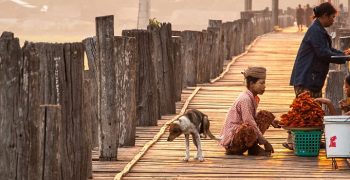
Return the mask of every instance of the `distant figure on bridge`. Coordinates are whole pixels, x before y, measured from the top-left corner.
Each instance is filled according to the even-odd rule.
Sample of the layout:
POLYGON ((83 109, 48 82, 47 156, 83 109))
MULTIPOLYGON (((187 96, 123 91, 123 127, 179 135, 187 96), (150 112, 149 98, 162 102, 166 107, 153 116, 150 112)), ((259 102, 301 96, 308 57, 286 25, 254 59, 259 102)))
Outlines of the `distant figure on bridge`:
MULTIPOLYGON (((313 9, 314 13, 314 21, 306 33, 299 48, 292 72, 291 76, 290 85, 294 86, 296 96, 305 91, 309 91, 311 96, 314 98, 322 97, 322 91, 329 68, 329 63, 343 64, 350 59, 344 58, 331 58, 331 56, 335 56, 350 55, 350 50, 343 51, 345 52, 333 48, 331 38, 324 27, 330 27, 334 22, 337 11, 329 2, 320 4, 313 9)), ((290 132, 286 143, 283 143, 283 146, 292 150, 292 141, 290 132)))
POLYGON ((251 155, 264 156, 269 155, 274 152, 272 145, 267 140, 263 135, 269 126, 273 122, 275 118, 273 114, 265 111, 265 119, 258 119, 256 113, 259 100, 258 94, 262 95, 265 90, 266 69, 262 67, 250 67, 243 72, 246 82, 247 91, 241 93, 230 108, 225 121, 223 129, 221 131, 221 137, 222 139, 220 143, 226 150, 226 154, 231 155, 241 155, 248 150, 248 154, 251 155), (264 149, 263 149, 257 144, 264 145, 264 149))
POLYGON ((309 4, 307 4, 305 10, 305 23, 306 27, 310 27, 313 17, 313 11, 309 4))
POLYGON ((304 10, 299 3, 297 10, 296 8, 296 18, 298 29, 298 31, 302 31, 302 29, 304 22, 305 11, 304 10))
POLYGON ((347 12, 344 11, 344 7, 342 3, 340 4, 339 5, 339 11, 338 16, 339 14, 337 21, 338 19, 338 22, 340 26, 340 27, 344 27, 346 26, 347 16, 347 12))

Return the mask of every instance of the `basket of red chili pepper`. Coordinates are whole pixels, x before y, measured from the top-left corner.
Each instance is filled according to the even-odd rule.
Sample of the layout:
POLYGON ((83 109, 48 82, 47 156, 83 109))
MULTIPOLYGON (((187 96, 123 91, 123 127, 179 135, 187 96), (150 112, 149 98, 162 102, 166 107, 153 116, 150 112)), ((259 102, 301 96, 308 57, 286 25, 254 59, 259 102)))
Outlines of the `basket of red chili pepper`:
POLYGON ((293 130, 293 128, 297 128, 298 130, 302 130, 302 128, 306 128, 306 129, 310 130, 310 128, 322 129, 323 123, 323 118, 325 114, 320 104, 313 99, 310 95, 309 92, 305 92, 300 94, 297 98, 295 98, 291 106, 289 107, 293 108, 286 114, 283 114, 281 117, 280 125, 284 128, 289 130, 293 130))
POLYGON ((320 142, 323 126, 323 119, 325 114, 320 104, 313 99, 308 92, 305 92, 300 94, 297 98, 295 98, 291 106, 291 110, 281 116, 280 124, 284 129, 293 131, 292 132, 294 142, 293 145, 294 149, 294 153, 299 156, 317 156, 319 152, 319 148, 320 142))

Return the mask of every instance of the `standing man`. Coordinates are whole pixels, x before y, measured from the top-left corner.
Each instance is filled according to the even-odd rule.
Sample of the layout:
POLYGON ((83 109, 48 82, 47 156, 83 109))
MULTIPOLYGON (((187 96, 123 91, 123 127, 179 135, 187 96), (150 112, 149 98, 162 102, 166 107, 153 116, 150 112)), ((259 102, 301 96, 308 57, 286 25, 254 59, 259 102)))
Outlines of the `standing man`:
POLYGON ((299 4, 297 9, 296 10, 296 17, 298 29, 298 31, 302 32, 302 27, 304 22, 303 22, 304 20, 305 12, 303 8, 302 8, 300 4, 299 4))
POLYGON ((305 14, 305 23, 306 27, 310 27, 313 17, 313 11, 309 4, 306 5, 305 14))

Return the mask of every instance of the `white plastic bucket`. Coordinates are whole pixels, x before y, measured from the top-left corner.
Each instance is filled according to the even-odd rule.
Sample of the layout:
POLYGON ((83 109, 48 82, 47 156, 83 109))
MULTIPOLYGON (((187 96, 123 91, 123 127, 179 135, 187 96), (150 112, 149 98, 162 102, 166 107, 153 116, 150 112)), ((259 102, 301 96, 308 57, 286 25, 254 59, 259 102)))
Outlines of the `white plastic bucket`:
POLYGON ((327 158, 338 157, 350 157, 350 116, 325 116, 324 118, 325 130, 326 152, 327 158))

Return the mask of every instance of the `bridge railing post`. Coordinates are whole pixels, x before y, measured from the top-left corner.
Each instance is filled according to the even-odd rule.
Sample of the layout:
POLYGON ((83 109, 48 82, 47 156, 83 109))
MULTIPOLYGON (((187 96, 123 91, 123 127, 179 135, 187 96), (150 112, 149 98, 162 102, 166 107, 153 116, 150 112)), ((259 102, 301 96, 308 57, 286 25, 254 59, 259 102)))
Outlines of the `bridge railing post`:
POLYGON ((136 61, 137 57, 136 48, 136 42, 135 38, 131 37, 115 37, 114 50, 115 48, 114 54, 116 65, 115 69, 116 73, 116 86, 117 90, 116 96, 117 102, 117 117, 120 121, 119 140, 119 146, 135 146, 136 130, 136 67, 136 61))
POLYGON ((115 69, 114 46, 114 16, 106 16, 104 17, 96 17, 96 22, 97 51, 99 64, 98 69, 99 69, 99 73, 98 77, 100 85, 97 87, 100 89, 98 98, 100 106, 99 108, 100 120, 99 119, 100 127, 100 145, 99 149, 100 153, 100 160, 117 160, 117 153, 119 138, 119 120, 117 119, 117 115, 116 88, 116 74, 115 69))
POLYGON ((148 30, 152 36, 152 47, 151 51, 153 66, 154 64, 157 83, 157 88, 160 102, 159 107, 161 115, 169 114, 173 114, 176 110, 175 103, 175 96, 173 64, 172 33, 171 23, 163 23, 158 27, 151 25, 148 26, 148 30))
POLYGON ((183 74, 183 62, 181 56, 181 46, 182 40, 180 36, 174 36, 173 34, 172 38, 173 50, 173 67, 175 83, 174 82, 175 94, 175 101, 181 101, 182 86, 183 74))
POLYGON ((145 30, 123 30, 122 35, 129 37, 134 37, 136 42, 135 41, 136 65, 136 100, 136 125, 141 126, 157 126, 157 121, 160 117, 159 104, 159 95, 157 91, 156 80, 156 76, 152 60, 151 52, 152 38, 151 33, 145 30))

